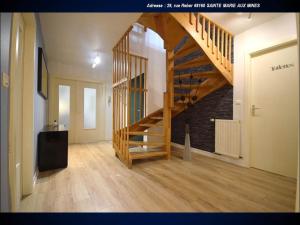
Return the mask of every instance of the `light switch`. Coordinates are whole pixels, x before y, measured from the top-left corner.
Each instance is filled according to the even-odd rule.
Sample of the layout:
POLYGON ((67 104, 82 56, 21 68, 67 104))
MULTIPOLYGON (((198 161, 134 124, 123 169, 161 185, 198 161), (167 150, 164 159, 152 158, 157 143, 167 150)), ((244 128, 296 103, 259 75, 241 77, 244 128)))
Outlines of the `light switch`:
POLYGON ((2 86, 8 88, 9 86, 9 78, 8 73, 7 75, 4 71, 2 74, 2 86))

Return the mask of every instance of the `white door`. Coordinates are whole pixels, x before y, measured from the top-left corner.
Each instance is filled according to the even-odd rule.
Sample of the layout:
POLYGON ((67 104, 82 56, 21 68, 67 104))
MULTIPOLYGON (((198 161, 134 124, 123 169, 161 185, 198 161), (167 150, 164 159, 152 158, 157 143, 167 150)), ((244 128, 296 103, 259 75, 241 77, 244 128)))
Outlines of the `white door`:
POLYGON ((298 60, 296 43, 288 46, 283 46, 255 56, 251 57, 251 144, 251 166, 260 169, 290 177, 296 177, 297 171, 298 125, 299 77, 298 60))
POLYGON ((78 87, 77 85, 78 90, 77 113, 78 111, 77 118, 77 141, 80 143, 96 142, 103 139, 104 133, 103 134, 104 129, 104 125, 103 116, 105 112, 103 88, 99 84, 95 83, 85 82, 78 82, 78 87))
POLYGON ((55 104, 50 104, 50 107, 54 107, 53 109, 55 113, 54 112, 54 116, 53 120, 56 120, 59 125, 63 125, 68 131, 68 142, 71 143, 75 143, 76 122, 76 82, 69 80, 59 79, 55 79, 54 82, 54 86, 55 90, 53 94, 55 104))
POLYGON ((22 131, 23 127, 22 125, 23 121, 22 119, 23 115, 23 103, 22 99, 23 87, 23 67, 24 33, 24 24, 23 20, 22 15, 17 13, 13 16, 14 22, 13 31, 14 37, 12 40, 12 59, 11 76, 10 99, 10 109, 9 144, 10 154, 12 154, 11 161, 12 159, 11 166, 15 167, 12 169, 13 175, 12 188, 12 194, 13 205, 17 210, 22 196, 22 141, 23 135, 22 131))

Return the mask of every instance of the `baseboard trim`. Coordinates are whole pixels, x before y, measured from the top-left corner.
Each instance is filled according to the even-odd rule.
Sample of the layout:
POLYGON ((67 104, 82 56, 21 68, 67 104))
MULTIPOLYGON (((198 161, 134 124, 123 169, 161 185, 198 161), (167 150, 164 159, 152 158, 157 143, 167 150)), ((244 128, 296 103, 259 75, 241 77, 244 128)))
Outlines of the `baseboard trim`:
MULTIPOLYGON (((240 166, 244 167, 248 167, 245 163, 243 159, 237 159, 222 155, 219 155, 215 153, 209 152, 199 149, 191 147, 191 151, 194 153, 198 154, 212 158, 213 158, 230 163, 240 166)), ((174 148, 184 149, 184 145, 179 144, 177 143, 171 142, 171 146, 176 147, 174 148)))

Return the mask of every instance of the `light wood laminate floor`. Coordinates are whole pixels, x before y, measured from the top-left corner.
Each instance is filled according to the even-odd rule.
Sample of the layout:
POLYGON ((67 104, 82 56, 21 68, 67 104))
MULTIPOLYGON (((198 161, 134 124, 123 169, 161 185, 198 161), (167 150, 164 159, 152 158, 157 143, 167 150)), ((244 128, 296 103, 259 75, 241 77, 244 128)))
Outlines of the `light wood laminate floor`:
POLYGON ((171 160, 152 160, 135 163, 130 171, 115 156, 110 142, 101 142, 96 144, 70 145, 69 150, 69 165, 67 169, 50 172, 40 173, 34 193, 22 200, 20 211, 49 211, 53 212, 72 211, 96 211, 101 212, 124 211, 205 211, 235 211, 293 211, 294 207, 296 187, 296 181, 293 179, 250 168, 244 168, 197 154, 193 154, 193 158, 190 162, 182 160, 174 155, 171 160))

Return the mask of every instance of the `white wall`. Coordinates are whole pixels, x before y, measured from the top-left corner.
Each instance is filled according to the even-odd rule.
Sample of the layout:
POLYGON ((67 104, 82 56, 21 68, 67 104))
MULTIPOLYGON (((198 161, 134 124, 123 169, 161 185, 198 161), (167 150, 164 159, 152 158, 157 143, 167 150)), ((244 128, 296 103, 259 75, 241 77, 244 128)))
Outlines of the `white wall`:
POLYGON ((163 93, 165 92, 166 82, 166 55, 164 47, 164 42, 159 35, 150 29, 144 32, 143 28, 138 26, 134 26, 133 30, 130 34, 130 52, 144 57, 148 58, 147 85, 148 92, 147 97, 147 114, 148 114, 158 109, 163 107, 163 93))
MULTIPOLYGON (((243 143, 245 134, 245 130, 244 126, 245 122, 245 101, 246 97, 245 92, 245 84, 246 70, 245 59, 248 54, 257 50, 269 47, 291 38, 292 37, 296 38, 296 21, 294 13, 289 13, 281 16, 258 26, 252 28, 242 33, 235 36, 234 41, 234 98, 233 115, 234 119, 241 120, 242 128, 242 143, 243 143)), ((249 166, 249 150, 246 145, 242 145, 242 153, 243 159, 241 160, 245 166, 249 166)))
POLYGON ((112 84, 109 82, 105 84, 105 140, 112 140, 112 84), (109 103, 109 99, 110 97, 110 101, 109 103))

